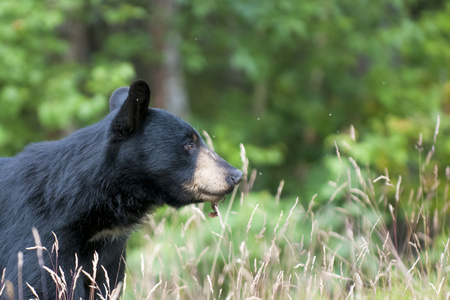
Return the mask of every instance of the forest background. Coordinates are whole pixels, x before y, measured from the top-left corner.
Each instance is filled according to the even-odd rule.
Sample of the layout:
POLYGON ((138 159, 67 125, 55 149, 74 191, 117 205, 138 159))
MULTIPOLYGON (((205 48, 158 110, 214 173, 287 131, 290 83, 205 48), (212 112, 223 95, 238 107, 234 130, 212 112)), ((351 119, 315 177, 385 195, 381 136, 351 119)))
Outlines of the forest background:
MULTIPOLYGON (((210 0, 79 0, 1 0, 0 8, 0 155, 9 156, 19 152, 28 143, 59 138, 101 119, 108 111, 108 99, 113 90, 138 78, 149 81, 152 92, 151 106, 165 108, 186 119, 200 132, 207 131, 216 151, 235 166, 242 166, 244 149, 249 162, 247 180, 239 192, 248 200, 248 210, 237 207, 239 220, 222 238, 233 240, 233 234, 256 213, 276 230, 280 209, 289 210, 300 199, 294 210, 307 215, 311 223, 292 225, 298 231, 289 245, 302 243, 313 239, 315 221, 322 215, 324 231, 343 236, 363 223, 361 215, 372 211, 377 217, 369 222, 375 229, 379 224, 379 213, 395 251, 411 269, 424 251, 434 249, 448 259, 448 183, 450 179, 450 83, 450 2, 445 0, 313 1, 281 0, 216 1, 210 0), (366 198, 352 190, 353 185, 372 201, 365 212, 356 199, 366 198)), ((424 277, 436 270, 436 282, 423 288, 439 295, 449 295, 448 264, 438 269, 427 257, 426 266, 416 273, 424 277)), ((189 211, 181 221, 171 211, 161 210, 155 216, 155 222, 167 221, 176 235, 189 218, 189 211)), ((345 259, 345 240, 332 242, 330 238, 323 244, 311 242, 306 249, 324 256, 322 248, 325 244, 345 259)), ((153 229, 133 237, 129 252, 139 262, 142 235, 151 237, 153 229)), ((195 295, 217 295, 216 283, 205 282, 206 291, 187 288, 195 295)), ((355 270, 350 267, 347 277, 342 273, 329 269, 342 281, 344 277, 358 287, 355 270)), ((330 288, 327 296, 351 295, 351 283, 340 289, 330 288)), ((309 264, 299 251, 297 269, 309 264)), ((212 255, 209 261, 222 267, 227 263, 212 255)), ((149 285, 149 292, 163 278, 159 271, 154 285, 149 285)), ((258 269, 255 257, 255 269, 249 282, 254 282, 258 269)), ((368 274, 362 281, 364 286, 371 286, 368 274)), ((195 275, 205 280, 208 269, 195 275)), ((262 247, 262 242, 256 238, 254 247, 262 247)), ((288 245, 279 243, 279 254, 288 245)), ((273 235, 266 240, 269 250, 273 235)))

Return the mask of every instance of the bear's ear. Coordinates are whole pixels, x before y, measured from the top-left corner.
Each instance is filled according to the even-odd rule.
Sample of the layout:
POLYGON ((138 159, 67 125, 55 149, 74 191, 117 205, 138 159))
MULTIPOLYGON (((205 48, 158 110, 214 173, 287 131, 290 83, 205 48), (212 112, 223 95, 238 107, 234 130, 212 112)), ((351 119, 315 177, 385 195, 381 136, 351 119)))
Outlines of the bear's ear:
POLYGON ((136 130, 145 118, 148 112, 148 108, 150 99, 150 89, 148 85, 145 81, 140 80, 133 82, 129 89, 126 87, 117 89, 112 95, 110 101, 110 109, 113 110, 119 107, 121 108, 112 123, 112 133, 118 138, 129 136, 136 130), (126 98, 124 92, 128 92, 126 98))
POLYGON ((118 108, 120 108, 127 98, 129 93, 129 87, 122 87, 117 89, 111 94, 109 106, 110 108, 110 112, 118 108))

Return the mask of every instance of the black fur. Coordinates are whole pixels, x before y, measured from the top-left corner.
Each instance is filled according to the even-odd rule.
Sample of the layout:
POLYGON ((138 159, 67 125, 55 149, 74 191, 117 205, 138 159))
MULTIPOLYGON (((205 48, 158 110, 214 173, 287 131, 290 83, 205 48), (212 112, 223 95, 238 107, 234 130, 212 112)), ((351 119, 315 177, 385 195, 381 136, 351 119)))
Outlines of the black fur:
MULTIPOLYGON (((68 285, 64 296, 76 299, 88 299, 90 291, 88 287, 91 283, 85 275, 81 274, 75 286, 71 287, 72 277, 75 271, 75 255, 78 259, 78 265, 92 275, 92 260, 95 252, 99 253, 99 265, 103 265, 107 271, 113 288, 123 279, 126 241, 131 230, 142 221, 147 213, 157 207, 166 204, 176 207, 203 201, 198 196, 186 190, 183 185, 193 180, 198 150, 206 146, 198 134, 188 123, 161 109, 149 109, 150 90, 145 82, 137 81, 128 88, 117 89, 110 101, 111 112, 100 122, 82 129, 59 141, 43 142, 30 145, 15 157, 0 159, 0 272, 6 268, 5 279, 14 285, 16 298, 18 294, 18 277, 17 256, 19 251, 23 252, 23 262, 22 275, 24 299, 33 298, 31 291, 24 283, 30 284, 36 291, 41 299, 58 299, 57 287, 47 271, 39 266, 36 249, 26 250, 36 245, 31 228, 36 228, 44 247, 43 256, 45 266, 61 275, 59 268, 63 271, 68 285), (58 258, 52 246, 55 241, 53 233, 57 236, 59 243, 58 258), (194 135, 197 143, 193 151, 185 146, 192 143, 194 135)), ((240 181, 242 173, 220 159, 227 177, 231 178, 232 186, 240 181)), ((105 280, 103 271, 99 268, 96 280, 100 289, 95 292, 107 294, 103 287, 105 280)), ((5 289, 0 299, 7 299, 5 289)))

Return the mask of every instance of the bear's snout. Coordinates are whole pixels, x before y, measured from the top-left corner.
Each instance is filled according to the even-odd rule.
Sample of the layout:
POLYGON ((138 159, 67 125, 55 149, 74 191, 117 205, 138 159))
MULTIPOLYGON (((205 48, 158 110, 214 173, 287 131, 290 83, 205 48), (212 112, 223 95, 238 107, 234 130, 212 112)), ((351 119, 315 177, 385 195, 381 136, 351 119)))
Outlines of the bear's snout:
POLYGON ((232 169, 234 170, 231 170, 227 178, 227 181, 229 185, 233 187, 237 185, 241 182, 243 175, 243 173, 239 170, 235 168, 232 169))
POLYGON ((216 201, 223 198, 227 194, 231 193, 235 187, 241 182, 243 175, 241 171, 232 166, 213 151, 205 146, 204 146, 199 149, 192 182, 184 185, 186 190, 190 191, 195 199, 195 201, 216 201))

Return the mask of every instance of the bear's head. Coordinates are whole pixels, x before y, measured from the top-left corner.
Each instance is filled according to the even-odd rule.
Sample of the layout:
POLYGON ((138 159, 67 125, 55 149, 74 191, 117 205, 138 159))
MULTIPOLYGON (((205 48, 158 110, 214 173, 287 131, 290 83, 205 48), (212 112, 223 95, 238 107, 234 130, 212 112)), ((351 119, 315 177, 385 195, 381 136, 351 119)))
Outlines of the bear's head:
POLYGON ((129 87, 123 87, 115 90, 110 99, 110 108, 112 116, 110 128, 109 150, 108 157, 121 171, 122 180, 133 192, 157 201, 156 205, 168 204, 175 207, 180 207, 188 204, 209 201, 214 202, 223 198, 226 194, 230 193, 242 178, 242 172, 229 164, 208 147, 194 128, 182 119, 162 109, 149 108, 150 90, 146 82, 142 81, 136 81, 129 87))

